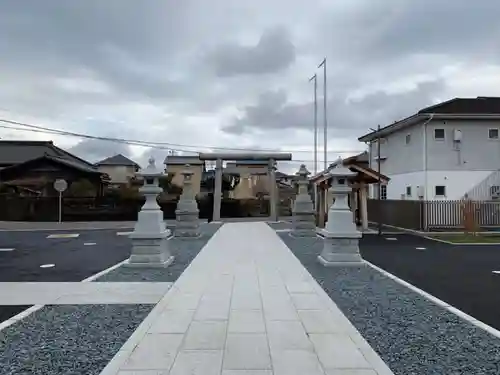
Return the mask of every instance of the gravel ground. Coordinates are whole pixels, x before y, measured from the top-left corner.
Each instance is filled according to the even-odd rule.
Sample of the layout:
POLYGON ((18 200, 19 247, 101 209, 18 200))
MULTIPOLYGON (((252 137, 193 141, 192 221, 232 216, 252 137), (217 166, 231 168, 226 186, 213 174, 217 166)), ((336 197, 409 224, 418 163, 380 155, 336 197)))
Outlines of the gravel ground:
POLYGON ((5 375, 98 375, 151 310, 154 305, 65 305, 57 306, 47 305, 40 310, 0 332, 0 374, 5 375))
POLYGON ((169 267, 162 269, 153 269, 143 270, 131 268, 120 267, 106 274, 95 280, 99 282, 139 282, 143 281, 148 282, 175 282, 182 273, 191 262, 215 233, 220 228, 221 224, 206 224, 201 225, 202 237, 194 239, 184 238, 173 238, 169 240, 171 251, 175 257, 174 261, 169 267))
MULTIPOLYGON (((0 332, 0 375, 98 375, 149 313, 155 305, 48 305, 43 308, 0 332)), ((173 264, 165 269, 142 270, 123 268, 119 268, 101 277, 96 281, 137 281, 174 282, 219 228, 221 224, 202 224, 203 236, 197 239, 174 238, 170 240, 171 249, 176 258, 173 264)))
POLYGON ((369 343, 378 353, 396 375, 500 375, 500 340, 433 303, 416 293, 388 278, 370 267, 350 268, 326 268, 317 263, 316 258, 322 247, 322 239, 291 238, 287 233, 278 233, 282 239, 369 343))

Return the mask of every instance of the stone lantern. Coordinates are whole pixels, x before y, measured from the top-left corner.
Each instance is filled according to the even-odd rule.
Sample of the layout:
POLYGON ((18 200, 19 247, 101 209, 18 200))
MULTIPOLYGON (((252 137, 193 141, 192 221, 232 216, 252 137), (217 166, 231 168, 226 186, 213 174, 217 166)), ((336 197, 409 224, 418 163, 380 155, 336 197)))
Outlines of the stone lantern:
POLYGON ((314 205, 309 194, 308 189, 309 183, 308 178, 309 172, 304 164, 302 164, 299 170, 296 174, 298 177, 298 193, 294 202, 292 211, 293 217, 293 229, 291 233, 293 236, 302 237, 316 237, 315 212, 314 205))
POLYGON ((188 163, 182 173, 183 177, 183 191, 178 202, 176 210, 176 218, 175 237, 199 237, 200 235, 199 211, 193 187, 192 177, 194 173, 190 168, 188 163))
POLYGON ((169 239, 172 233, 166 227, 163 216, 163 212, 157 202, 157 197, 162 191, 159 185, 159 179, 163 175, 163 171, 157 168, 154 159, 150 157, 148 167, 136 174, 143 177, 144 185, 138 190, 146 197, 146 202, 142 207, 138 214, 138 219, 135 225, 134 230, 129 236, 132 241, 132 252, 130 257, 124 265, 127 267, 143 267, 147 268, 152 267, 166 267, 171 264, 174 258, 169 249, 169 239))
POLYGON ((328 221, 325 226, 318 234, 324 239, 323 249, 318 258, 319 262, 326 266, 364 265, 364 263, 359 251, 359 239, 362 235, 357 229, 353 220, 353 216, 348 204, 348 196, 352 189, 348 182, 348 178, 355 176, 356 174, 343 166, 341 160, 329 173, 329 177, 332 178, 332 184, 329 190, 333 194, 334 201, 328 212, 328 221))

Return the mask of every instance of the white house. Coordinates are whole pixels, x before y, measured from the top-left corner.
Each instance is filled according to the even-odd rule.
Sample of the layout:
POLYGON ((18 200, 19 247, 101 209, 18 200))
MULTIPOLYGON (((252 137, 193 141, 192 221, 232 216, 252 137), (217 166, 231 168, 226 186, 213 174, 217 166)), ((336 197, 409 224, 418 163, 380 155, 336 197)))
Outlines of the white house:
MULTIPOLYGON (((381 199, 398 199, 453 200, 460 199, 466 195, 471 199, 484 200, 495 199, 500 193, 500 97, 478 97, 476 98, 457 98, 422 109, 418 113, 360 137, 358 140, 367 144, 369 148, 371 169, 377 170, 378 164, 379 148, 377 143, 380 138, 380 172, 389 177, 391 182, 381 188, 381 199)), ((377 190, 372 188, 370 192, 370 197, 376 197, 377 190)))

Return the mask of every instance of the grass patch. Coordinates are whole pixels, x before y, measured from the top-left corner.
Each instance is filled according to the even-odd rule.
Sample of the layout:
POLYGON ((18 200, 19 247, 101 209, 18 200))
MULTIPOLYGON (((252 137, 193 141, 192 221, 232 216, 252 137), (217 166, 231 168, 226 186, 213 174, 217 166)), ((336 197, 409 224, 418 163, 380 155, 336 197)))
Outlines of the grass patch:
POLYGON ((475 235, 469 234, 452 234, 450 235, 434 235, 431 237, 438 239, 454 243, 463 244, 482 244, 486 243, 495 244, 500 244, 500 234, 494 234, 491 235, 487 234, 479 234, 475 235))

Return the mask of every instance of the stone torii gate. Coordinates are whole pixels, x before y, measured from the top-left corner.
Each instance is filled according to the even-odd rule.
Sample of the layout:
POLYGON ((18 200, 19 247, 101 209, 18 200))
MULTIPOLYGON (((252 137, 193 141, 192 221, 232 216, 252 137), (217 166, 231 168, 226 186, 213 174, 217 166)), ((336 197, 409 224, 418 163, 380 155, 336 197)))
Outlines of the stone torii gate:
MULTIPOLYGON (((214 200, 213 215, 213 221, 220 221, 222 186, 223 164, 223 160, 238 161, 248 160, 259 161, 268 161, 267 172, 269 180, 270 208, 270 215, 272 220, 278 221, 277 200, 276 169, 276 161, 292 161, 292 153, 201 153, 198 158, 203 161, 216 161, 215 174, 214 200)), ((255 168, 248 168, 250 172, 256 172, 255 168)))

